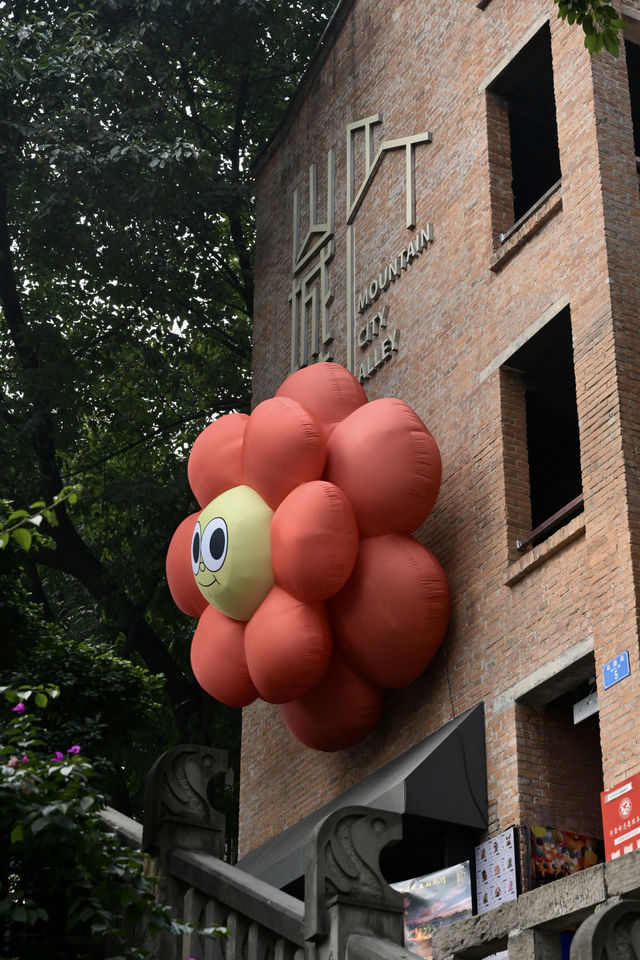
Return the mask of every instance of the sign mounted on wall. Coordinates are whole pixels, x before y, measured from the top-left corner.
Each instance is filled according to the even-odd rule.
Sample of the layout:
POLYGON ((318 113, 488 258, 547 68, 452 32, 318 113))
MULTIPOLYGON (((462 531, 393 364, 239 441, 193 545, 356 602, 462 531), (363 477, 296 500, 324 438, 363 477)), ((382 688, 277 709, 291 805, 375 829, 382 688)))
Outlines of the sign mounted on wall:
POLYGON ((606 690, 618 682, 630 675, 629 655, 628 651, 624 651, 603 665, 603 689, 606 690))
POLYGON ((343 269, 334 270, 335 240, 336 152, 330 149, 327 154, 323 201, 319 200, 318 165, 314 162, 308 170, 308 207, 303 207, 300 189, 295 189, 293 199, 293 244, 292 279, 289 300, 291 311, 291 372, 318 361, 334 360, 334 336, 331 309, 334 298, 333 282, 344 275, 346 287, 346 367, 355 373, 362 384, 397 354, 400 342, 400 328, 392 322, 389 303, 383 303, 375 316, 358 322, 357 317, 385 298, 385 293, 398 282, 434 241, 434 226, 430 222, 416 230, 415 165, 416 150, 434 139, 430 132, 391 139, 383 139, 374 152, 374 131, 382 122, 382 115, 378 113, 346 126, 346 261, 343 269), (401 249, 377 252, 376 257, 381 259, 380 269, 367 279, 363 288, 356 291, 355 225, 363 203, 379 174, 386 156, 397 151, 405 151, 404 192, 405 197, 404 226, 410 234, 401 249), (363 143, 362 156, 358 156, 357 142, 363 143), (308 228, 304 232, 301 225, 303 219, 308 228))
POLYGON ((618 784, 610 790, 601 792, 601 803, 606 859, 608 861, 617 858, 624 854, 640 848, 640 774, 636 774, 618 784))
POLYGON ((188 462, 189 483, 202 508, 179 524, 167 554, 167 579, 173 598, 183 612, 198 619, 190 653, 195 678, 208 693, 231 706, 245 706, 259 697, 278 706, 290 731, 305 745, 328 752, 353 746, 372 731, 382 715, 385 688, 403 688, 419 676, 439 650, 448 623, 449 593, 445 575, 436 558, 409 534, 423 523, 435 503, 441 480, 440 455, 435 441, 416 413, 404 401, 388 398, 369 402, 356 378, 340 365, 320 362, 293 374, 249 416, 233 413, 211 423, 196 439, 188 462))
POLYGON ((528 830, 529 890, 544 885, 601 863, 603 858, 602 839, 563 830, 551 826, 531 825, 528 830))
POLYGON ((477 911, 480 914, 499 906, 504 902, 517 898, 519 891, 519 842, 516 827, 510 828, 475 847, 475 867, 477 911))
POLYGON ((432 938, 434 931, 440 927, 472 916, 472 893, 469 860, 427 875, 391 884, 393 888, 404 894, 404 936, 406 949, 412 953, 427 960, 432 959, 432 938))

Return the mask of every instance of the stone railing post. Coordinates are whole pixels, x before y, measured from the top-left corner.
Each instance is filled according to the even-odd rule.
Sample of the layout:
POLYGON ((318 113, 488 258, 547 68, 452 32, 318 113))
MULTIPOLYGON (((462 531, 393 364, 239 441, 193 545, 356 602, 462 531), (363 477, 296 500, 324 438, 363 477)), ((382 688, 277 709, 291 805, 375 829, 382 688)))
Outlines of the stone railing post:
POLYGON ((630 900, 618 902, 597 911, 580 925, 572 941, 570 955, 571 960, 623 960, 640 960, 640 900, 630 900))
POLYGON ((403 895, 391 888, 381 873, 379 862, 380 853, 387 844, 402 838, 401 815, 362 807, 346 807, 328 816, 314 831, 307 846, 305 873, 305 935, 307 960, 345 960, 349 937, 354 934, 389 940, 400 945, 404 942, 403 895))
MULTIPOLYGON (((145 794, 145 811, 141 849, 156 859, 159 884, 158 897, 161 902, 170 906, 175 917, 181 920, 193 920, 201 926, 207 926, 210 918, 204 916, 205 900, 200 901, 195 891, 190 891, 173 876, 168 868, 170 851, 179 848, 208 853, 223 860, 225 845, 225 816, 212 807, 210 800, 215 780, 225 778, 228 768, 226 751, 203 746, 183 744, 167 751, 154 763, 147 778, 145 794)), ((173 960, 182 956, 184 944, 170 936, 163 936, 154 954, 158 960, 173 960)))

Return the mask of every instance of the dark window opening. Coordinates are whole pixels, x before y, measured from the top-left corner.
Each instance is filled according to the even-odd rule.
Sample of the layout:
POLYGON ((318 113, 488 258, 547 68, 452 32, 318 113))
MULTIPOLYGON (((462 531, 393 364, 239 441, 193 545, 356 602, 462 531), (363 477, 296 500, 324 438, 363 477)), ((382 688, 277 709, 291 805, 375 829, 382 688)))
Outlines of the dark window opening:
POLYGON ((526 435, 526 450, 523 442, 523 455, 528 462, 530 516, 526 518, 528 529, 521 529, 519 547, 532 545, 543 540, 583 509, 578 415, 577 411, 570 313, 566 307, 511 357, 505 366, 505 370, 524 399, 523 421, 519 427, 526 435))
POLYGON ((640 158, 640 46, 627 40, 625 45, 628 79, 630 96, 633 127, 635 156, 640 158))
POLYGON ((469 859, 473 867, 475 846, 478 842, 480 831, 470 828, 410 815, 403 815, 403 839, 395 844, 389 844, 382 852, 380 858, 380 868, 387 882, 392 883, 417 877, 444 869, 469 859))
POLYGON ((602 759, 593 654, 589 654, 530 691, 517 701, 516 708, 520 800, 524 823, 548 827, 602 839, 600 793, 603 788, 602 759), (595 697, 596 711, 580 714, 575 711, 591 695, 595 697))
MULTIPOLYGON (((602 758, 600 739, 599 717, 597 712, 579 724, 574 723, 570 710, 551 704, 538 711, 519 707, 516 712, 523 733, 531 741, 519 749, 518 761, 531 772, 520 777, 521 806, 528 825, 535 825, 593 838, 599 841, 594 847, 601 862, 603 832, 601 814, 600 794, 603 789, 602 758)), ((567 874, 561 869, 546 876, 531 877, 535 886, 558 879, 567 874)))
MULTIPOLYGON (((519 221, 561 178, 558 144, 550 33, 547 23, 519 52, 489 87, 490 94, 501 102, 508 118, 510 153, 511 188, 513 196, 513 223, 519 221)), ((504 224, 503 229, 510 225, 504 224)))

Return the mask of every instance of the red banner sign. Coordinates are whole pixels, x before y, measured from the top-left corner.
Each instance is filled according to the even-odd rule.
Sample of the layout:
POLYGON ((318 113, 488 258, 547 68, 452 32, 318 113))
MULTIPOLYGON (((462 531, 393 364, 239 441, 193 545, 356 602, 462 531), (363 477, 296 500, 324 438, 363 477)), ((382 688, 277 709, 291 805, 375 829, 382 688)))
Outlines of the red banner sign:
POLYGON ((640 772, 628 778, 609 790, 601 793, 601 802, 606 859, 610 861, 624 854, 640 848, 640 772))

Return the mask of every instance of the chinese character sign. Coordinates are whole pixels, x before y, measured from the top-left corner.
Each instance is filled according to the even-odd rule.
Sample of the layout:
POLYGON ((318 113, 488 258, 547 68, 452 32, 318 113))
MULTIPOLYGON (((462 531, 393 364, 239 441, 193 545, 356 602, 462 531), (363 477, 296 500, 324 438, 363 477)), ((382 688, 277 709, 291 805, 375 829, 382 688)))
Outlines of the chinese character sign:
POLYGON ((606 859, 607 861, 615 859, 624 854, 640 848, 640 772, 628 778, 611 789, 601 793, 601 802, 606 859))

